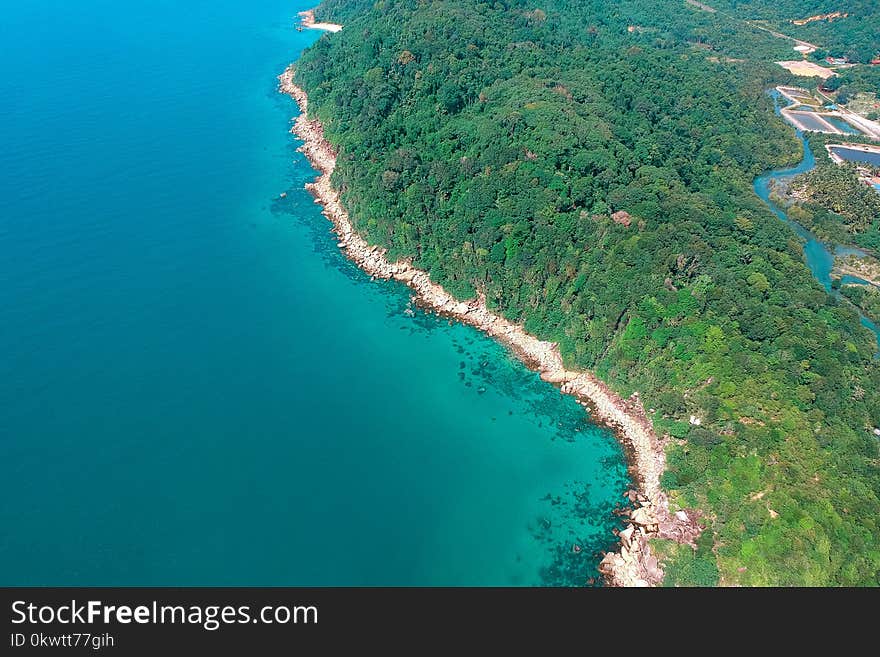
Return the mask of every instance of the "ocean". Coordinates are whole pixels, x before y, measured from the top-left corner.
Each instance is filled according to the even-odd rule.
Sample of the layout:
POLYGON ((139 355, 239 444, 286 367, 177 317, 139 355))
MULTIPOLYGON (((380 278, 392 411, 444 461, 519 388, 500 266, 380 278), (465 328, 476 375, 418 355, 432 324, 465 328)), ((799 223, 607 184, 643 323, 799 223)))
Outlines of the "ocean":
POLYGON ((276 76, 322 33, 295 30, 296 14, 311 3, 279 0, 108 1, 7 3, 0 29, 5 54, 0 60, 0 457, 0 585, 582 585, 595 578, 601 552, 614 546, 615 508, 630 485, 621 448, 608 430, 590 423, 582 409, 477 331, 414 309, 405 286, 372 281, 338 252, 329 224, 302 185, 315 176, 288 130, 298 109, 276 90, 276 76))

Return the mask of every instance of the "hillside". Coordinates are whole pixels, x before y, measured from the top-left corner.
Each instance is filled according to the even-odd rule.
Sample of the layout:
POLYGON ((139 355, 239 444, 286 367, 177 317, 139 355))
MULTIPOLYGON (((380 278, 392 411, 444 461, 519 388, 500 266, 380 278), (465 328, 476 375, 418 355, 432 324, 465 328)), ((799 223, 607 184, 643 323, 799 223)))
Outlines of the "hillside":
POLYGON ((773 64, 748 58, 750 40, 775 49, 774 38, 759 32, 745 36, 711 14, 673 0, 566 3, 386 0, 376 3, 329 3, 316 15, 346 23, 342 32, 320 39, 297 64, 297 80, 309 93, 311 110, 341 153, 333 179, 356 227, 370 242, 388 247, 392 258, 409 258, 462 300, 483 292, 491 308, 541 338, 558 342, 567 365, 593 370, 623 395, 638 389, 658 431, 673 437, 664 484, 674 504, 702 509, 708 528, 696 554, 669 551, 668 584, 877 584, 880 567, 880 472, 874 427, 880 426, 880 375, 873 336, 860 326, 855 310, 827 295, 805 267, 798 239, 751 191, 756 174, 800 159, 799 144, 775 114, 765 90, 788 75, 773 64))
POLYGON ((875 0, 849 0, 844 3, 833 0, 775 0, 771 2, 764 0, 714 0, 710 4, 739 18, 763 22, 787 35, 819 45, 831 55, 838 57, 846 57, 854 62, 867 63, 880 55, 880 6, 875 0))

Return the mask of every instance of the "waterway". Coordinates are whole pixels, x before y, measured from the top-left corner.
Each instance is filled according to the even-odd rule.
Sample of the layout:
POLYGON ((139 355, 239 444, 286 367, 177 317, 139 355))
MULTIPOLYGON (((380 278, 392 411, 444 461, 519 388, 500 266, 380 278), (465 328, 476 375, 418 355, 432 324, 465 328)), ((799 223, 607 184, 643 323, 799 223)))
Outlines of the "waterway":
MULTIPOLYGON (((811 170, 816 166, 815 158, 802 131, 796 129, 796 135, 802 143, 804 156, 800 163, 793 167, 771 171, 760 176, 754 182, 754 191, 764 201, 774 214, 791 227, 804 241, 804 254, 806 263, 813 275, 829 293, 840 298, 840 293, 832 288, 831 274, 834 264, 835 255, 840 256, 853 255, 864 256, 865 252, 857 248, 840 245, 833 245, 829 247, 803 226, 790 218, 786 212, 771 200, 772 181, 793 177, 811 170)), ((860 323, 875 333, 880 348, 880 327, 864 315, 860 315, 860 323)), ((777 91, 771 89, 770 93, 776 103, 776 113, 781 116, 780 100, 783 96, 777 91)), ((860 279, 850 277, 843 282, 859 283, 860 279)))

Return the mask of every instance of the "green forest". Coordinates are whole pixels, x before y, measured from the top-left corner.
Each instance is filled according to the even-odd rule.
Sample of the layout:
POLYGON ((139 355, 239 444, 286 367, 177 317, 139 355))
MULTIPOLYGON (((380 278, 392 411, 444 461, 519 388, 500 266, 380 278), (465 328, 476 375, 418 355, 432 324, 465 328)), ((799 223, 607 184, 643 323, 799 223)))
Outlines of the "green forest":
POLYGON ((874 427, 880 426, 880 377, 874 335, 862 327, 853 305, 829 296, 806 269, 799 238, 760 201, 751 188, 755 175, 800 160, 802 146, 774 111, 767 88, 791 79, 784 70, 749 53, 777 49, 779 40, 759 31, 737 32, 733 23, 676 0, 567 1, 381 0, 377 2, 333 0, 319 8, 318 17, 344 22, 344 31, 321 37, 297 62, 296 79, 309 92, 310 108, 341 155, 333 178, 359 232, 397 258, 408 258, 462 299, 484 292, 490 307, 543 339, 557 341, 568 366, 591 369, 625 396, 638 389, 658 431, 673 437, 663 483, 674 506, 700 508, 708 526, 696 552, 664 548, 668 585, 877 585, 880 581, 880 470, 874 427), (631 221, 618 223, 611 215, 623 211, 631 221))
POLYGON ((771 2, 764 0, 710 0, 708 4, 722 11, 729 12, 735 17, 767 24, 785 34, 820 46, 819 56, 847 57, 851 62, 868 63, 874 58, 880 56, 880 5, 876 0, 848 0, 845 4, 834 0, 775 0, 771 2), (815 20, 798 26, 793 21, 831 14, 839 12, 846 15, 815 20))
MULTIPOLYGON (((821 85, 822 90, 826 92, 832 92, 835 102, 846 105, 854 99, 859 92, 868 92, 876 96, 880 89, 880 66, 871 66, 859 65, 854 67, 838 68, 835 75, 824 81, 821 85)), ((873 110, 865 113, 867 118, 874 120, 880 119, 880 112, 873 110)))
POLYGON ((880 323, 880 289, 872 286, 856 285, 846 285, 841 288, 841 293, 850 300, 866 314, 870 319, 876 323, 880 323))
POLYGON ((880 244, 880 194, 860 180, 856 165, 849 163, 839 166, 833 163, 824 153, 824 148, 820 148, 816 168, 792 180, 791 186, 797 201, 788 210, 790 218, 807 227, 823 240, 846 244, 851 243, 875 250, 880 244))

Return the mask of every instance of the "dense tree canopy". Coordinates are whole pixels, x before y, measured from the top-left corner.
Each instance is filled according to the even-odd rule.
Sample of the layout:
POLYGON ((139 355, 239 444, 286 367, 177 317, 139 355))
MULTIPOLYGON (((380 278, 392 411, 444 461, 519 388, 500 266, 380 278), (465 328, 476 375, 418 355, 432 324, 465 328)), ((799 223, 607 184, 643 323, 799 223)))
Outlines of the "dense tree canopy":
POLYGON ((880 323, 880 289, 872 286, 856 285, 847 285, 842 287, 841 293, 859 307, 866 316, 876 323, 880 323))
POLYGON ((845 243, 854 241, 853 237, 870 231, 877 232, 880 228, 880 194, 863 182, 855 164, 849 163, 839 166, 831 162, 827 157, 823 157, 819 166, 793 181, 794 190, 804 207, 798 208, 797 216, 792 217, 804 225, 817 227, 823 235, 837 242, 845 243), (835 231, 832 226, 841 226, 843 232, 835 231))
POLYGON ((880 4, 875 0, 848 0, 844 3, 834 0, 711 0, 707 3, 740 18, 762 21, 790 36, 819 45, 827 54, 837 57, 845 57, 854 62, 868 63, 880 53, 880 4))
POLYGON ((873 335, 860 326, 855 309, 827 295, 804 265, 800 242, 754 195, 751 182, 758 173, 799 159, 801 147, 774 113, 766 88, 789 78, 779 67, 745 57, 749 39, 774 39, 760 32, 740 38, 733 26, 677 0, 567 1, 381 0, 326 5, 327 15, 344 17, 346 30, 320 39, 300 60, 296 74, 341 156, 334 179, 357 227, 371 242, 389 247, 391 258, 409 258, 462 299, 483 291, 492 307, 542 338, 557 341, 568 364, 594 370, 622 393, 640 390, 657 429, 674 437, 664 482, 674 504, 701 508, 710 525, 696 562, 668 569, 673 582, 768 584, 877 584, 880 567, 880 474, 874 426, 880 426, 880 374, 873 335), (618 210, 630 214, 629 227, 611 219, 618 210), (700 427, 687 422, 690 414, 702 418, 700 427))
MULTIPOLYGON (((813 170, 790 179, 777 180, 773 191, 775 203, 785 207, 789 217, 807 228, 823 241, 834 244, 853 245, 866 249, 872 257, 880 254, 880 194, 864 182, 863 177, 869 173, 880 175, 880 169, 870 168, 864 163, 844 163, 838 167, 828 156, 825 145, 841 143, 840 135, 810 133, 809 145, 816 159, 816 166, 813 170)), ((847 136, 846 143, 872 143, 867 137, 847 136)))

